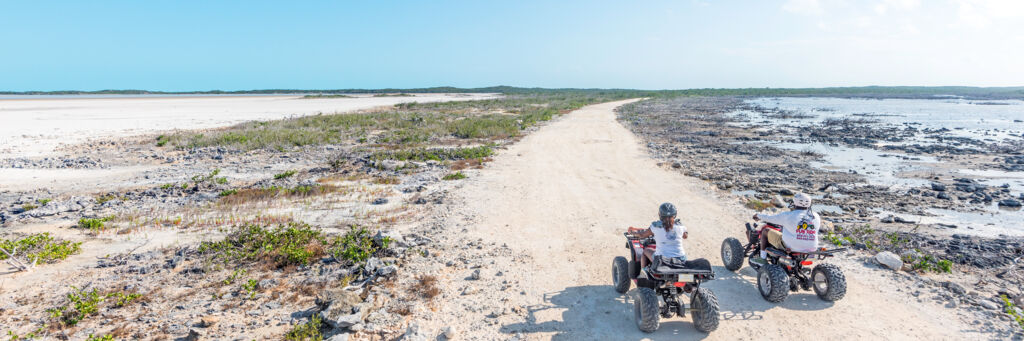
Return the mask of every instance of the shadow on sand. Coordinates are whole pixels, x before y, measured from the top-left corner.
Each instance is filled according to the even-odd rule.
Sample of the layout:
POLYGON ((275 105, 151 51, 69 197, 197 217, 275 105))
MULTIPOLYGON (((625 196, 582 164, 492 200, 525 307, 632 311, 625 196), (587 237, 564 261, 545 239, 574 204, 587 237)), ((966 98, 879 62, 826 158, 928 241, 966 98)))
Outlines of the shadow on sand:
MULTIPOLYGON (((691 316, 662 319, 660 327, 656 332, 648 334, 638 330, 634 322, 633 303, 635 288, 625 294, 618 294, 610 284, 570 287, 558 292, 544 294, 544 304, 528 307, 527 321, 501 326, 502 333, 543 334, 557 340, 612 339, 637 340, 641 339, 664 340, 700 340, 709 336, 693 328, 691 316)), ((809 311, 830 308, 834 303, 821 300, 812 292, 792 292, 786 300, 777 304, 765 301, 758 292, 755 273, 751 268, 743 268, 736 274, 718 265, 715 269, 717 279, 703 284, 715 292, 720 304, 720 331, 732 323, 763 320, 765 311, 775 309, 809 311)))

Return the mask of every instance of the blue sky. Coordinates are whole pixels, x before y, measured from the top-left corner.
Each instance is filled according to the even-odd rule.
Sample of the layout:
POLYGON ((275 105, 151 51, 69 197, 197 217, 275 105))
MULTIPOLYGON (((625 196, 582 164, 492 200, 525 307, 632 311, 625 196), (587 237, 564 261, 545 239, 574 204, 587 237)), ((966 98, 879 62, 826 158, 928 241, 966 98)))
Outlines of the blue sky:
POLYGON ((313 89, 451 86, 477 87, 494 85, 663 89, 718 87, 805 87, 877 85, 944 85, 1019 86, 1024 84, 1024 1, 930 0, 642 1, 324 1, 270 2, 248 1, 3 1, 0 5, 0 90, 84 90, 117 89, 182 90, 294 88, 313 89))

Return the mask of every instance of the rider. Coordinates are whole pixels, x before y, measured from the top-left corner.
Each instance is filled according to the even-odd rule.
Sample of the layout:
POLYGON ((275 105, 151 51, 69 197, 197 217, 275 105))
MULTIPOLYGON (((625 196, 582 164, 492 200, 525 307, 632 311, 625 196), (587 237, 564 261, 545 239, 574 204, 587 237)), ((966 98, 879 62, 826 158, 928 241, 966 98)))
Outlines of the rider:
POLYGON ((818 247, 818 230, 821 225, 821 219, 819 215, 811 210, 811 197, 804 193, 796 193, 793 198, 792 211, 772 215, 754 214, 753 220, 759 220, 782 227, 782 231, 770 227, 760 233, 760 257, 751 260, 759 264, 766 264, 767 253, 765 252, 768 243, 781 250, 790 250, 796 252, 809 252, 816 251, 818 247))
POLYGON ((646 267, 649 259, 655 263, 659 263, 660 259, 655 259, 663 257, 674 258, 684 262, 686 258, 681 241, 687 238, 688 234, 685 227, 676 221, 677 209, 672 203, 662 203, 659 208, 659 221, 652 222, 648 228, 641 228, 629 227, 627 232, 641 238, 646 238, 654 235, 656 249, 644 248, 644 256, 641 260, 641 267, 646 267))

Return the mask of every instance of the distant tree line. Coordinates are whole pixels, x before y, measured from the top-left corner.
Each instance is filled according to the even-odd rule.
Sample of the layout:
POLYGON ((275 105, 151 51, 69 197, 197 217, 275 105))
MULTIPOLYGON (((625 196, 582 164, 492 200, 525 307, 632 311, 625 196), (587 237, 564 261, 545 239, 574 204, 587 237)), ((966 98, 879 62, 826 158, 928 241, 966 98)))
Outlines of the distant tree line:
POLYGON ((917 86, 875 86, 853 87, 801 88, 714 88, 671 90, 599 89, 565 88, 528 88, 504 86, 476 88, 437 87, 402 89, 393 88, 379 89, 274 89, 227 91, 216 90, 202 91, 172 92, 140 90, 58 91, 26 91, 22 92, 0 91, 4 95, 161 95, 222 94, 226 95, 239 94, 373 94, 400 93, 491 93, 514 94, 550 94, 555 93, 601 95, 613 94, 618 95, 634 95, 638 97, 689 96, 798 97, 901 98, 939 98, 954 96, 972 99, 1024 99, 1024 87, 978 87, 956 86, 923 87, 917 86))

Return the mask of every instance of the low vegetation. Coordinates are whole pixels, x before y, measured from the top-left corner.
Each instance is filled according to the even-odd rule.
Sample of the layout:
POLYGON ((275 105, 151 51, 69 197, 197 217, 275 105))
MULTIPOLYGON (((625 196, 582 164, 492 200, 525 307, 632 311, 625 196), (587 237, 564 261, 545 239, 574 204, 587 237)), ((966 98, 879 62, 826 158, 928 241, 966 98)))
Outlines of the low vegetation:
POLYGON ((318 341, 323 339, 323 335, 321 332, 322 322, 318 314, 314 314, 308 322, 296 325, 285 335, 284 339, 290 341, 318 341))
POLYGON ((134 293, 116 292, 102 293, 97 289, 88 290, 72 287, 71 292, 67 294, 65 302, 55 308, 47 309, 49 315, 57 325, 64 327, 73 327, 83 320, 93 315, 97 315, 104 306, 110 306, 107 308, 121 308, 143 297, 141 294, 134 293))
POLYGON ((375 242, 369 231, 361 227, 352 227, 348 233, 340 236, 328 237, 319 229, 301 223, 290 223, 273 227, 264 225, 252 224, 236 227, 224 240, 213 242, 203 242, 198 249, 200 254, 204 255, 211 265, 220 266, 262 263, 274 268, 281 268, 292 265, 299 266, 308 265, 324 256, 329 255, 342 262, 351 263, 363 262, 387 245, 389 240, 385 239, 382 243, 375 242))
POLYGON ((823 235, 826 241, 837 246, 858 247, 875 251, 889 251, 899 254, 905 254, 909 250, 915 251, 916 255, 907 255, 903 256, 904 263, 909 264, 912 270, 926 272, 948 273, 952 272, 953 262, 933 255, 928 254, 919 249, 908 248, 910 239, 904 233, 896 232, 885 232, 874 229, 867 225, 848 227, 836 226, 834 231, 829 231, 823 235))
POLYGON ((441 290, 437 287, 438 281, 436 277, 432 275, 420 275, 417 279, 417 283, 412 290, 424 298, 432 299, 440 294, 441 290))
POLYGON ((1022 312, 1020 307, 1016 307, 1012 300, 1010 300, 1005 294, 1000 296, 1004 303, 1004 312, 1008 314, 1023 330, 1024 328, 1024 314, 1022 312))
POLYGON ((290 170, 274 175, 274 179, 284 179, 292 176, 296 174, 298 172, 295 170, 290 170))
MULTIPOLYGON (((220 169, 213 169, 210 173, 206 174, 195 175, 191 179, 193 183, 197 186, 204 184, 226 184, 228 181, 226 177, 218 177, 221 171, 220 169)), ((188 187, 183 187, 184 189, 188 187)))
POLYGON ((404 161, 435 161, 452 160, 475 159, 491 156, 495 153, 491 146, 479 146, 468 148, 442 148, 420 149, 411 149, 392 151, 383 151, 377 152, 371 155, 371 159, 378 160, 386 159, 404 161))
POLYGON ((76 226, 78 228, 87 229, 94 233, 99 233, 106 229, 105 223, 115 219, 115 216, 106 216, 108 217, 94 218, 81 218, 76 226))
POLYGON ((301 98, 306 99, 310 99, 331 98, 353 98, 353 96, 346 95, 340 94, 315 94, 311 95, 306 95, 301 98))
POLYGON ((0 260, 7 260, 13 257, 19 257, 31 264, 50 263, 54 263, 65 259, 71 255, 79 253, 82 242, 75 242, 59 240, 53 237, 49 233, 45 232, 30 235, 22 238, 14 239, 4 239, 0 240, 0 260))
POLYGON ((464 179, 467 177, 460 171, 456 172, 445 175, 442 179, 445 180, 457 180, 464 179))
POLYGON ((269 200, 279 198, 298 198, 322 195, 339 191, 340 187, 328 184, 315 184, 313 185, 300 185, 293 187, 283 187, 273 186, 261 188, 235 189, 224 190, 220 194, 221 198, 219 203, 223 205, 236 205, 248 202, 269 200))
POLYGON ((313 145, 350 143, 368 143, 371 150, 382 151, 416 149, 468 140, 483 142, 520 136, 523 130, 536 124, 585 105, 607 101, 635 97, 638 92, 616 91, 563 91, 513 94, 501 99, 431 103, 404 103, 387 110, 357 113, 317 115, 280 120, 243 123, 227 129, 214 132, 182 132, 168 135, 168 143, 180 149, 217 146, 231 147, 243 150, 265 149, 278 150, 313 145))

